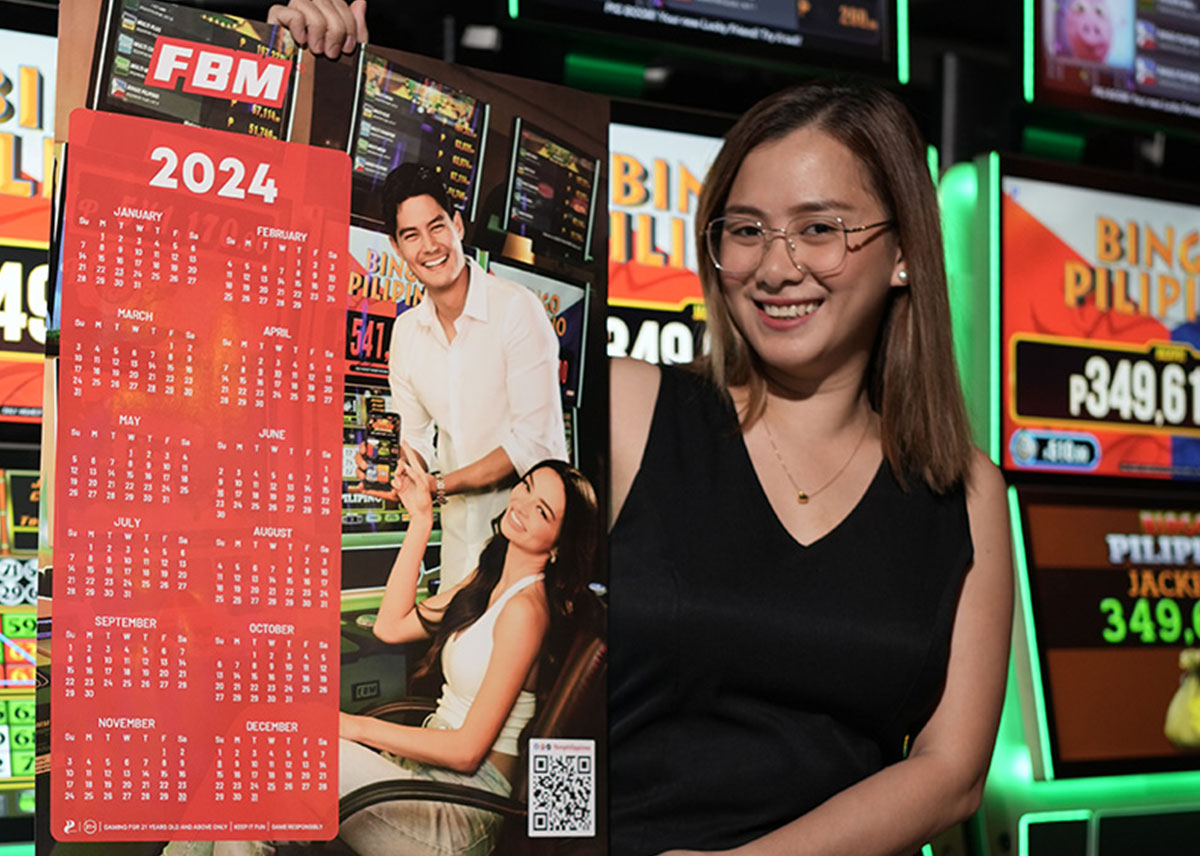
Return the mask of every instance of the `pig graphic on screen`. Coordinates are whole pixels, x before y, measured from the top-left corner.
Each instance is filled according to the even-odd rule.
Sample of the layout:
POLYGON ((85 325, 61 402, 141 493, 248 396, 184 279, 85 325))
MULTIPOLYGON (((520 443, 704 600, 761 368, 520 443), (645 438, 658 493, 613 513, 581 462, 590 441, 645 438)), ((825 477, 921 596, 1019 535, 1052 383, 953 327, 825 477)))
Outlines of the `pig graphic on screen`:
POLYGON ((1064 21, 1065 36, 1072 54, 1080 59, 1096 62, 1103 62, 1109 51, 1113 36, 1112 17, 1107 0, 1067 0, 1064 21))

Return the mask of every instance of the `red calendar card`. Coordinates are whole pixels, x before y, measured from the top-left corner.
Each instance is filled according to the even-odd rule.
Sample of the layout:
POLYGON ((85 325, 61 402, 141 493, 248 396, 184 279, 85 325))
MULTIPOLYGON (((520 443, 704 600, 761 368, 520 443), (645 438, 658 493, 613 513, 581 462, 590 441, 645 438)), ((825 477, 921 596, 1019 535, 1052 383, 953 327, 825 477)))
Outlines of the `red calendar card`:
POLYGON ((51 832, 57 840, 329 839, 336 833, 340 559, 341 373, 350 165, 345 153, 80 109, 71 115, 64 219, 53 605, 51 832))

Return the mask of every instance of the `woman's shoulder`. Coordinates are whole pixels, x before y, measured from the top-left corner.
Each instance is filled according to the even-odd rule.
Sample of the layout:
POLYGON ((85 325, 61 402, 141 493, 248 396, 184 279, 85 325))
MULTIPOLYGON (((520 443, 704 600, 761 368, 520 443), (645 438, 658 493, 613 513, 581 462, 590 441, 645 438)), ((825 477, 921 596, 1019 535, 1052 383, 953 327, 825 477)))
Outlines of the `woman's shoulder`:
POLYGON ((544 628, 549 622, 550 615, 543 580, 524 587, 524 588, 510 597, 501 609, 496 621, 496 626, 502 633, 505 628, 544 628))
POLYGON ((968 508, 979 505, 992 506, 1005 503, 1006 482, 999 468, 984 451, 976 447, 972 447, 968 465, 966 484, 966 492, 968 508))

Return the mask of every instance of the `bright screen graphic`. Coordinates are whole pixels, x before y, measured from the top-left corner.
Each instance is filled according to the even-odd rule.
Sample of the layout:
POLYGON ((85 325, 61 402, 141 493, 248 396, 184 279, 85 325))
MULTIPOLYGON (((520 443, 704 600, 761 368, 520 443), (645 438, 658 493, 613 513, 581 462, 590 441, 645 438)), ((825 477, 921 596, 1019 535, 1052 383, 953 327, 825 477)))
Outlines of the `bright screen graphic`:
POLYGON ((50 229, 50 201, 54 159, 53 129, 56 59, 55 39, 47 36, 0 29, 0 134, 0 421, 38 422, 42 414, 41 392, 43 355, 46 339, 46 285, 49 271, 47 253, 50 229))
MULTIPOLYGON (((1161 497, 1141 503, 1127 498, 1110 502, 1068 494, 1022 492, 1023 527, 1055 777, 1193 769, 1200 769, 1200 722, 1182 679, 1191 670, 1200 674, 1200 506, 1167 504, 1161 497)), ((1199 683, 1193 697, 1200 699, 1199 683)))
POLYGON ((1041 0, 1039 7, 1039 84, 1052 102, 1104 111, 1147 112, 1195 119, 1200 116, 1200 6, 1190 0, 1041 0))
POLYGON ((488 105, 469 95, 401 67, 364 49, 362 54, 359 99, 351 145, 354 172, 352 208, 357 220, 379 227, 384 223, 380 194, 386 176, 402 163, 416 162, 433 168, 442 180, 451 204, 469 221, 473 219, 479 185, 478 174, 485 151, 488 105))
POLYGON ((1007 470, 1186 480, 1200 479, 1200 323, 1196 322, 1200 280, 1200 207, 1185 204, 1008 175, 1002 181, 1003 464, 1007 470))
POLYGON ((897 5, 887 0, 858 0, 854 3, 831 0, 521 0, 521 14, 577 25, 590 25, 627 35, 670 39, 721 50, 769 52, 778 57, 790 57, 793 62, 811 61, 814 54, 823 54, 827 58, 846 58, 871 63, 895 63, 893 16, 897 5))
POLYGON ((109 0, 99 35, 90 107, 273 139, 287 139, 290 134, 294 43, 286 29, 235 17, 155 0, 109 0))
POLYGON ((531 124, 518 120, 515 135, 511 177, 508 195, 508 231, 531 239, 534 253, 563 256, 581 260, 587 255, 591 238, 595 203, 598 160, 593 156, 573 150, 531 124))
POLYGON ((707 252, 695 242, 694 213, 704 177, 722 142, 716 137, 615 123, 610 126, 609 277, 608 355, 612 357, 632 357, 654 363, 687 363, 700 353, 705 312, 698 270, 698 253, 707 252))

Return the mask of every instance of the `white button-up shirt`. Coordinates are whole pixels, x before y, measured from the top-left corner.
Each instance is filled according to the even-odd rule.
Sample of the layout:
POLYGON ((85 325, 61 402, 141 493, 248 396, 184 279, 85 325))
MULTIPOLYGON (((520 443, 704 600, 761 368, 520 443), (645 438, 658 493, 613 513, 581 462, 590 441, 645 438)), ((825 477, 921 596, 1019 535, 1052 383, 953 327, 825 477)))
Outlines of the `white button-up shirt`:
MULTIPOLYGON (((469 282, 463 311, 454 323, 456 337, 449 342, 430 298, 401 314, 395 322, 389 356, 389 375, 394 406, 401 415, 401 436, 424 460, 444 472, 461 469, 501 446, 519 475, 544 458, 567 459, 559 382, 559 343, 539 297, 525 287, 485 273, 478 264, 468 258, 469 282)), ((507 504, 508 489, 491 489, 450 496, 442 510, 441 583, 444 588, 455 584, 476 568, 479 556, 492 533, 491 522, 507 504)))

